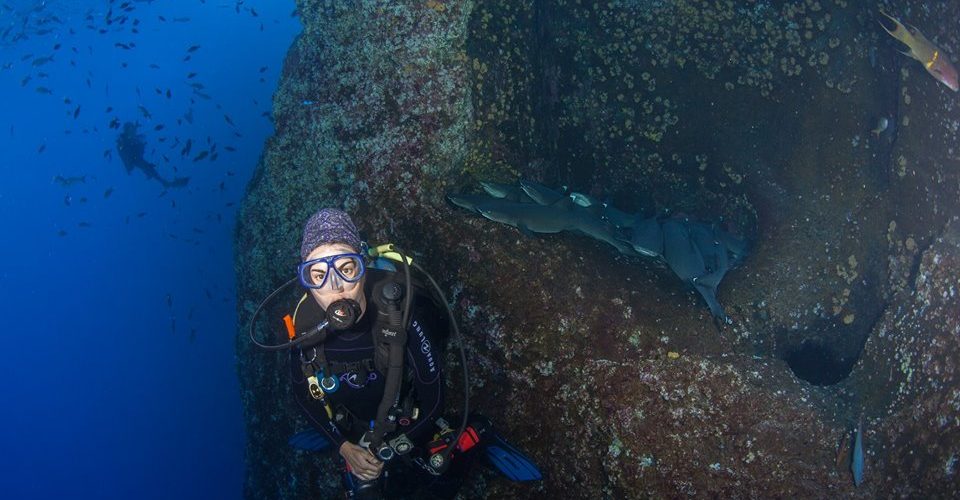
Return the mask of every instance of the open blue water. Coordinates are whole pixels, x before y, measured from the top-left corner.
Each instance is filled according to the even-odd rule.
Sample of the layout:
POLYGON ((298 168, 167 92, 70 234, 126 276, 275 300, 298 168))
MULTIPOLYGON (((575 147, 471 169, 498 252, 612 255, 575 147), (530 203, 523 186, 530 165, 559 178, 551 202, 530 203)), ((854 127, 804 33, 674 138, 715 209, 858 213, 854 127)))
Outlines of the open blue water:
POLYGON ((244 431, 235 364, 236 311, 232 237, 236 208, 272 127, 267 116, 284 55, 300 27, 292 2, 265 0, 0 1, 0 159, 0 233, 4 263, 0 269, 0 328, 4 341, 0 362, 0 495, 4 498, 238 498, 242 492, 244 431), (119 129, 109 127, 113 120, 139 123, 147 145, 146 156, 164 177, 190 176, 187 187, 167 190, 138 171, 127 174, 115 148, 119 129), (193 158, 216 143, 217 160, 193 158), (57 177, 86 177, 72 186, 55 181, 57 177), (181 156, 186 140, 192 140, 192 152, 181 156))

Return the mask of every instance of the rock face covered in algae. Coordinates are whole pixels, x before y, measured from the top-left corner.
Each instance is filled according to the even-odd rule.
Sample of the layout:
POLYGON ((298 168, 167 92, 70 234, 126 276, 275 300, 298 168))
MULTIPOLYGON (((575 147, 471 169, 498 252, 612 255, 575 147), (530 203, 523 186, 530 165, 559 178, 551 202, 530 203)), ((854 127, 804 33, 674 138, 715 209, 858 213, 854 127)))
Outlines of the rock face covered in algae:
MULTIPOLYGON (((463 491, 470 498, 613 498, 695 496, 803 497, 903 495, 947 496, 958 489, 960 405, 958 306, 960 183, 960 112, 953 94, 930 77, 880 30, 874 8, 846 1, 439 1, 299 0, 296 5, 305 29, 290 50, 273 107, 277 133, 268 143, 241 210, 236 249, 241 324, 246 327, 259 300, 291 276, 297 262, 301 225, 320 206, 346 207, 371 243, 395 242, 427 266, 450 295, 466 338, 473 409, 494 417, 503 434, 530 453, 545 473, 543 483, 515 486, 479 468, 463 491), (722 222, 751 241, 751 255, 725 278, 718 294, 734 324, 716 325, 697 295, 651 261, 620 256, 603 244, 563 233, 532 238, 445 203, 444 194, 477 190, 477 180, 514 182, 520 177, 609 198, 620 209, 651 215, 665 211, 722 222), (860 414, 865 420, 866 482, 854 489, 846 443, 860 414), (891 123, 883 133, 871 133, 880 117, 891 123)), ((336 491, 335 461, 289 449, 286 438, 306 427, 288 395, 286 356, 253 351, 243 330, 238 336, 238 356, 249 442, 247 496, 254 498, 327 498, 336 491)), ((885 10, 915 25, 949 54, 960 54, 960 41, 948 21, 960 1, 907 10, 909 2, 885 2, 885 10)), ((269 338, 289 302, 270 306, 260 334, 269 338)), ((448 361, 451 407, 459 404, 459 367, 453 355, 448 361)))

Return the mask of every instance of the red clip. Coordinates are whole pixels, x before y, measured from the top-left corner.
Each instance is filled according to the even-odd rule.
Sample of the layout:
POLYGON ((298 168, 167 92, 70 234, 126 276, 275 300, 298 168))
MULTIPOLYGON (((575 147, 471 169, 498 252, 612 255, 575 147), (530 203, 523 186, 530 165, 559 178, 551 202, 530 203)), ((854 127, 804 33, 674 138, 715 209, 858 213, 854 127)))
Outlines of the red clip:
POLYGON ((426 445, 431 455, 443 450, 448 446, 446 442, 442 439, 438 439, 430 442, 426 445))
POLYGON ((479 437, 476 432, 472 427, 467 427, 464 431, 460 436, 457 446, 460 451, 464 452, 470 449, 474 446, 479 442, 479 437))

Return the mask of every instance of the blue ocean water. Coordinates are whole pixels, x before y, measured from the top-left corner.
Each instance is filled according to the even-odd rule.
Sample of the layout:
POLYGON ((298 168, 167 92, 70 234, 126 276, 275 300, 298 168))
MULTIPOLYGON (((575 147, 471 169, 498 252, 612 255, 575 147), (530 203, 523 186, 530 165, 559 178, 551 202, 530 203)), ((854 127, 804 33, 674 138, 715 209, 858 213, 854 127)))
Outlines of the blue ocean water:
POLYGON ((0 272, 0 327, 5 341, 0 369, 4 410, 0 414, 0 495, 4 498, 236 498, 241 496, 244 471, 244 433, 235 362, 236 309, 232 233, 239 201, 272 127, 268 116, 283 57, 300 28, 293 3, 269 0, 129 0, 125 1, 0 0, 0 151, 0 230, 4 260, 0 272), (163 177, 189 176, 187 187, 167 189, 138 170, 126 172, 115 143, 124 122, 136 122, 146 144, 145 156, 163 177), (190 139, 191 153, 181 154, 190 139))

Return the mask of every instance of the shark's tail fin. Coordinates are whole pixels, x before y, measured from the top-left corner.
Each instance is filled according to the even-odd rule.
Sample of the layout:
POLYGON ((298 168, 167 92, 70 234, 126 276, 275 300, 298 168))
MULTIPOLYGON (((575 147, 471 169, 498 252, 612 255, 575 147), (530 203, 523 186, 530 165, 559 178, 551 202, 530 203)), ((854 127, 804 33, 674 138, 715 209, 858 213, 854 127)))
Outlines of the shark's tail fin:
POLYGON ((730 323, 730 320, 716 296, 716 286, 719 280, 715 273, 694 281, 695 288, 705 300, 713 316, 724 323, 730 323))

